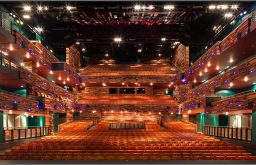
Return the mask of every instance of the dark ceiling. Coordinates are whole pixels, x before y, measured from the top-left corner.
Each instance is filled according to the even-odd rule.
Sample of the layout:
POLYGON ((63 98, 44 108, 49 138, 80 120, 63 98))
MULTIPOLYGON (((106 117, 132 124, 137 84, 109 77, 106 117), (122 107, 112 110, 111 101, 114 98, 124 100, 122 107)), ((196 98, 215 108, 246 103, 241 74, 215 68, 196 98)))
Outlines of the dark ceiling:
POLYGON ((232 12, 235 16, 242 10, 250 4, 250 2, 170 2, 110 2, 31 2, 27 3, 19 2, 1 2, 9 9, 21 16, 26 13, 23 8, 24 5, 31 5, 32 9, 29 13, 32 18, 26 21, 31 27, 41 26, 44 30, 42 36, 47 43, 52 46, 55 53, 60 57, 65 55, 65 47, 77 41, 81 43, 78 47, 87 49, 84 53, 91 61, 97 61, 103 58, 115 58, 119 63, 126 62, 135 62, 139 60, 143 62, 158 58, 159 54, 163 57, 170 58, 175 48, 173 44, 176 40, 186 45, 190 46, 190 53, 193 54, 197 53, 206 46, 208 42, 216 33, 213 29, 214 26, 229 24, 232 18, 225 18, 224 15, 227 12, 232 12), (237 10, 211 10, 208 8, 210 4, 221 5, 226 4, 230 6, 235 4, 239 6, 237 10), (48 11, 38 12, 36 7, 40 5, 48 7, 48 11), (113 37, 122 37, 122 41, 119 45, 113 41, 113 37), (165 10, 163 7, 169 4, 174 5, 174 10, 165 10), (134 7, 136 5, 146 6, 146 10, 135 10, 134 7), (67 6, 72 6, 71 10, 67 10, 67 6), (160 41, 164 37, 167 41, 160 41), (109 57, 104 57, 107 52, 109 57), (138 52, 139 48, 143 52, 138 52), (148 9, 153 6, 153 9, 148 9))

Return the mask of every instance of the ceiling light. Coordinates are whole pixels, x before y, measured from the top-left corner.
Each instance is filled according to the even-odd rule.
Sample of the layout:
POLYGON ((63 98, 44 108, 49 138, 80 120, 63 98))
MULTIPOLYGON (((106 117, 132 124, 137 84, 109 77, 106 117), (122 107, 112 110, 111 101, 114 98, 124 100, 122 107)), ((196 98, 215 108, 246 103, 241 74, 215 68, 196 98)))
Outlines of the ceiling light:
POLYGON ((228 5, 223 5, 222 4, 221 9, 224 10, 228 9, 228 5))
POLYGON ((248 77, 246 75, 244 78, 245 83, 246 82, 248 81, 248 77))
POLYGON ((170 83, 168 86, 169 87, 171 87, 170 83))
POLYGON ((58 80, 60 80, 61 82, 62 79, 60 75, 58 78, 58 80))
POLYGON ((70 81, 70 78, 68 76, 67 81, 70 81))
POLYGON ((235 62, 234 61, 232 57, 231 57, 229 61, 231 63, 235 62))
POLYGON ((166 41, 166 38, 164 36, 162 39, 161 37, 161 41, 166 41))
POLYGON ((202 76, 202 72, 201 73, 200 71, 199 76, 202 76))
POLYGON ((42 6, 38 6, 37 9, 40 13, 43 9, 43 7, 42 6))
POLYGON ((107 53, 105 53, 105 57, 109 57, 109 54, 107 53))
POLYGON ((188 114, 192 113, 191 112, 191 110, 188 110, 188 114))
POLYGON ((231 9, 238 9, 238 5, 233 5, 232 4, 231 9))
POLYGON ((43 28, 38 26, 39 27, 35 27, 35 29, 39 34, 43 32, 43 28))
POLYGON ((36 67, 39 67, 40 65, 40 63, 38 61, 36 64, 36 67))
POLYGON ((22 62, 22 63, 19 64, 22 66, 26 65, 22 62))
POLYGON ((24 16, 23 14, 23 18, 26 19, 30 19, 30 15, 25 14, 24 16))
POLYGON ((233 82, 230 82, 229 86, 232 87, 233 86, 233 82))
POLYGON ((24 11, 28 12, 31 11, 31 6, 27 5, 26 5, 24 6, 23 7, 24 11))
POLYGON ((139 49, 137 50, 139 54, 140 53, 142 52, 142 49, 139 49))
POLYGON ((210 64, 212 63, 208 62, 207 65, 209 67, 212 65, 210 64))
POLYGON ((53 71, 51 69, 49 73, 52 75, 53 73, 53 71))
POLYGON ((163 55, 160 53, 157 55, 160 57, 163 55))
POLYGON ((230 18, 234 15, 231 13, 225 13, 224 16, 226 18, 230 18))
POLYGON ((209 71, 208 70, 206 67, 204 70, 205 73, 209 71))
POLYGON ((150 83, 151 87, 153 84, 154 83, 150 83))
POLYGON ((164 8, 166 10, 173 10, 174 9, 174 5, 165 5, 164 8))
POLYGON ((220 68, 217 64, 216 69, 217 70, 221 69, 220 68))
POLYGON ((215 26, 214 25, 213 30, 216 30, 217 28, 217 26, 215 26))
POLYGON ((102 86, 106 86, 106 83, 102 83, 102 86))
POLYGON ((125 85, 124 81, 123 83, 122 81, 122 85, 125 85))
POLYGON ((135 84, 136 85, 138 85, 137 81, 135 84))
POLYGON ((10 44, 9 49, 10 51, 14 51, 12 50, 14 49, 12 44, 10 44))
POLYGON ((76 45, 80 45, 80 42, 78 41, 77 40, 76 45))
POLYGON ((26 58, 30 58, 30 55, 28 51, 26 54, 26 58))
POLYGON ((46 10, 47 12, 48 8, 47 5, 46 7, 45 5, 44 10, 46 10))
POLYGON ((119 37, 115 37, 114 40, 114 42, 121 42, 122 40, 123 39, 119 37))
POLYGON ((192 81, 195 83, 198 81, 195 79, 192 81))
POLYGON ((82 48, 82 52, 85 52, 87 50, 84 48, 82 48))
POLYGON ((225 112, 225 115, 228 115, 229 113, 230 112, 225 112))
POLYGON ((70 11, 74 8, 71 6, 67 5, 66 8, 69 12, 70 11))
POLYGON ((63 81, 63 84, 66 84, 66 81, 63 81))
POLYGON ((149 10, 153 10, 154 8, 154 6, 153 5, 149 5, 148 8, 149 10))
POLYGON ((211 11, 212 10, 216 9, 216 6, 215 5, 211 5, 208 7, 211 11))
POLYGON ((24 85, 19 86, 22 88, 24 88, 24 85))
POLYGON ((135 5, 134 8, 136 10, 140 10, 141 8, 141 6, 139 5, 135 5))

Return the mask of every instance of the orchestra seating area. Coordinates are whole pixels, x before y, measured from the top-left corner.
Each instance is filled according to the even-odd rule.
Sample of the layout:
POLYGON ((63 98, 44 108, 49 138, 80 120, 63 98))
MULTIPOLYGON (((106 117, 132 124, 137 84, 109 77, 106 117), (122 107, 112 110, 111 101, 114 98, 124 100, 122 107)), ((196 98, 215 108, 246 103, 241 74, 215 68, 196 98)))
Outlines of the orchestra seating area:
POLYGON ((155 124, 150 123, 146 123, 146 129, 138 130, 121 129, 115 130, 109 130, 108 128, 109 122, 103 121, 92 129, 87 131, 84 128, 90 123, 87 121, 73 121, 75 122, 68 123, 62 131, 55 135, 45 137, 23 145, 14 147, 10 150, 1 155, 1 159, 8 160, 16 159, 17 160, 256 160, 256 157, 245 151, 243 147, 234 145, 202 134, 196 133, 194 127, 181 121, 169 121, 164 124, 169 125, 169 129, 161 128, 155 124), (78 127, 73 127, 75 125, 78 127))

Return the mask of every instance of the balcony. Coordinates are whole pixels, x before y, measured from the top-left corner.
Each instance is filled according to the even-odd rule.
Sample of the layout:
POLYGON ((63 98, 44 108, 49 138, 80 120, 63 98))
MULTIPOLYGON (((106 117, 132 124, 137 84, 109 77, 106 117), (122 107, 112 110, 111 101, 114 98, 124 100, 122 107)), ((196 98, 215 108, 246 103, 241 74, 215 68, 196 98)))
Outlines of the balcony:
POLYGON ((14 93, 2 90, 0 90, 0 109, 7 110, 15 110, 11 113, 15 113, 15 111, 35 112, 39 112, 38 104, 39 102, 35 100, 29 99, 31 98, 24 97, 14 93))

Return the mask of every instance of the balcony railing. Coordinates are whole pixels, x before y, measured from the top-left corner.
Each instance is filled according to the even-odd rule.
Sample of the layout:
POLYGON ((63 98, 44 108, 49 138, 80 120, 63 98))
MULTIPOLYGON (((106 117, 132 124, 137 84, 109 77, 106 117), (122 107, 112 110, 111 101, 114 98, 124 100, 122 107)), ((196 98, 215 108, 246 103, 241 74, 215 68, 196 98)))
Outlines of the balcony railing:
POLYGON ((30 127, 26 128, 22 128, 6 129, 4 131, 4 140, 5 142, 10 141, 24 139, 26 139, 40 137, 49 135, 50 131, 49 132, 49 127, 30 127))
POLYGON ((204 126, 203 128, 203 132, 205 135, 218 137, 222 138, 226 138, 231 139, 244 141, 251 142, 252 140, 252 129, 250 128, 236 128, 224 127, 204 126))

